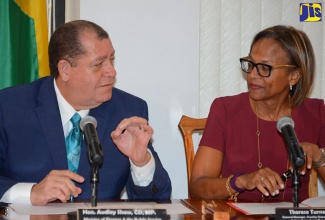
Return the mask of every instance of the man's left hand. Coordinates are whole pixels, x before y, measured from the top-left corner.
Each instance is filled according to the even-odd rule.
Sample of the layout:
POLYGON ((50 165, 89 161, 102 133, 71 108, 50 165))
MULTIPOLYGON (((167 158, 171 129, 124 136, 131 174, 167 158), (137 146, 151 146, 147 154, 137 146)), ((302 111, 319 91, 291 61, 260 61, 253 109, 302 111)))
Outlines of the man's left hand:
POLYGON ((131 160, 136 166, 141 167, 145 165, 150 161, 151 155, 147 150, 148 144, 154 132, 151 126, 149 126, 146 119, 134 116, 134 117, 127 118, 121 121, 119 125, 117 126, 116 130, 112 131, 111 136, 113 141, 120 151, 125 155, 131 159, 131 160))

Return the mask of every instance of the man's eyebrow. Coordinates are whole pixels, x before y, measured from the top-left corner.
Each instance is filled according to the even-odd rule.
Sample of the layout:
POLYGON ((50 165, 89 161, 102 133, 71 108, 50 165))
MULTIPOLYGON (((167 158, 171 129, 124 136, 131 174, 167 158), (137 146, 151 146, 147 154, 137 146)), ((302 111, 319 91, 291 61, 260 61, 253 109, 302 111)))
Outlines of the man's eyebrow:
POLYGON ((96 57, 94 60, 95 61, 101 61, 107 59, 108 56, 107 55, 105 56, 96 57))
POLYGON ((108 56, 110 57, 115 56, 115 51, 114 51, 109 55, 101 56, 95 58, 94 60, 95 62, 98 61, 102 61, 108 58, 108 56))

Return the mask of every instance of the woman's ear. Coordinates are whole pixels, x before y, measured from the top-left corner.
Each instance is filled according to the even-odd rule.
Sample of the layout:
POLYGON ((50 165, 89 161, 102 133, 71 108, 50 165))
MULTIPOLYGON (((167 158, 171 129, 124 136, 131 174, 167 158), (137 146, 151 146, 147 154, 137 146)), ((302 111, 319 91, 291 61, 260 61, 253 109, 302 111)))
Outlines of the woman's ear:
POLYGON ((61 77, 63 81, 67 81, 68 80, 70 76, 71 64, 66 60, 60 60, 58 63, 58 68, 59 74, 61 77))
POLYGON ((299 69, 295 71, 290 74, 289 84, 292 86, 294 86, 299 81, 301 76, 300 71, 299 69))

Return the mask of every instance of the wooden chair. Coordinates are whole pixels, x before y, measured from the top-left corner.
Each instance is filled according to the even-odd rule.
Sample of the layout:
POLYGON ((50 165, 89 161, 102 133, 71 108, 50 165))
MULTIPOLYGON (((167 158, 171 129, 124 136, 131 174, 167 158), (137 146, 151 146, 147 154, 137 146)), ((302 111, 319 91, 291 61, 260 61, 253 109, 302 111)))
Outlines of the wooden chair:
POLYGON ((183 115, 178 125, 181 131, 183 137, 185 150, 187 168, 187 172, 188 190, 188 196, 190 199, 189 186, 191 175, 194 159, 194 149, 192 135, 194 131, 202 131, 204 130, 207 118, 191 118, 187 116, 183 115))
MULTIPOLYGON (((194 131, 202 131, 204 130, 207 118, 193 118, 183 115, 180 120, 178 126, 180 129, 183 137, 186 157, 188 188, 190 181, 191 175, 194 159, 194 149, 192 136, 194 131)), ((313 167, 310 171, 310 179, 308 188, 309 197, 317 197, 318 195, 318 181, 317 183, 318 177, 317 172, 313 167)), ((188 196, 190 199, 189 187, 188 189, 188 196)))
POLYGON ((310 171, 310 179, 308 189, 309 194, 309 198, 316 197, 318 196, 318 175, 316 170, 314 169, 316 168, 312 168, 310 171))

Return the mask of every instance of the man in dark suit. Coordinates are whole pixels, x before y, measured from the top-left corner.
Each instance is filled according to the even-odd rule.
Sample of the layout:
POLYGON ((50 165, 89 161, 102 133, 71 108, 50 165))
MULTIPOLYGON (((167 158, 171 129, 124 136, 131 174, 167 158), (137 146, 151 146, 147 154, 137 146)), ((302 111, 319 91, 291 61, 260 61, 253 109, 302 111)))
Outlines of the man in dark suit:
POLYGON ((98 125, 97 129, 103 152, 104 158, 99 170, 98 199, 118 199, 125 186, 129 199, 169 199, 171 194, 171 185, 169 177, 152 146, 150 140, 154 130, 148 125, 148 108, 146 102, 139 98, 113 87, 115 82, 116 72, 113 65, 115 51, 106 31, 94 23, 80 20, 67 23, 61 26, 53 33, 49 45, 49 52, 51 76, 42 78, 29 84, 5 89, 0 92, 0 201, 11 203, 30 203, 34 205, 43 205, 58 199, 65 203, 71 196, 82 199, 91 199, 91 185, 90 181, 91 167, 87 156, 85 140, 79 147, 80 155, 80 161, 76 172, 68 171, 67 153, 65 140, 72 128, 71 117, 77 112, 82 118, 89 115, 97 119, 98 125))

